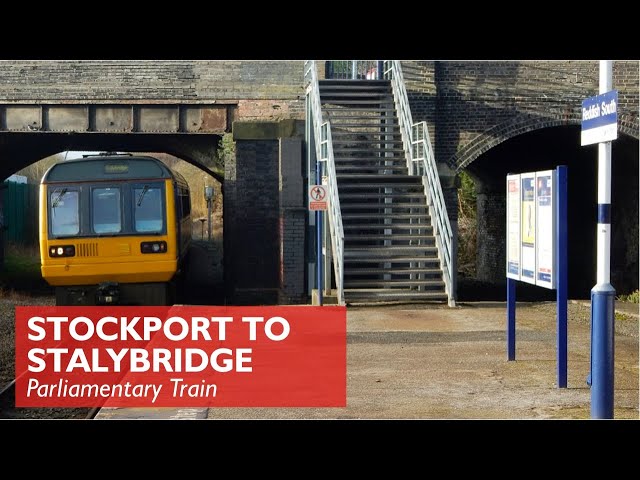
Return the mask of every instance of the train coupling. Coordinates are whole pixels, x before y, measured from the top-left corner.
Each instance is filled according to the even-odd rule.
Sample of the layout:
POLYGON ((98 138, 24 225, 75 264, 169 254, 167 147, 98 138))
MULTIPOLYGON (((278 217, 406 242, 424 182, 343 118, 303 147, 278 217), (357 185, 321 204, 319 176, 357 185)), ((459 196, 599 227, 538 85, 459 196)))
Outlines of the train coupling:
POLYGON ((120 297, 120 288, 118 283, 112 282, 104 282, 99 284, 96 290, 96 305, 109 305, 118 304, 120 297))

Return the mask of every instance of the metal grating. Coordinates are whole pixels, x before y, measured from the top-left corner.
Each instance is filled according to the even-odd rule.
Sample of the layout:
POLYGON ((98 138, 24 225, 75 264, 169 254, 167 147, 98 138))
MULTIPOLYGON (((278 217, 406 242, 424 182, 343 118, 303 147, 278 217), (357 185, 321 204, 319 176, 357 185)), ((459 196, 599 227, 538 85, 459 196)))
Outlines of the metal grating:
POLYGON ((95 242, 91 243, 81 243, 77 244, 76 249, 76 257, 98 257, 98 244, 95 242))

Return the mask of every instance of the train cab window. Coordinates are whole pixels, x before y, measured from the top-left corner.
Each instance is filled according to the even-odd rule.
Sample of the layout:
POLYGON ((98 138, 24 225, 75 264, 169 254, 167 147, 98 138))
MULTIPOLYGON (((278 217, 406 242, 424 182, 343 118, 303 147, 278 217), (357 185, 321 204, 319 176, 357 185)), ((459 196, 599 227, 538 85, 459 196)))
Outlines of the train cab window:
POLYGON ((161 188, 155 187, 151 187, 147 184, 142 187, 134 189, 134 225, 135 231, 144 233, 151 232, 161 232, 163 229, 163 212, 162 207, 163 201, 161 188))
POLYGON ((78 191, 63 187, 61 188, 55 188, 50 194, 50 199, 49 197, 51 230, 52 234, 57 236, 70 235, 74 235, 79 233, 79 198, 78 191))
POLYGON ((122 230, 120 199, 120 189, 112 187, 105 188, 94 188, 92 191, 92 223, 93 229, 97 234, 118 233, 122 230))

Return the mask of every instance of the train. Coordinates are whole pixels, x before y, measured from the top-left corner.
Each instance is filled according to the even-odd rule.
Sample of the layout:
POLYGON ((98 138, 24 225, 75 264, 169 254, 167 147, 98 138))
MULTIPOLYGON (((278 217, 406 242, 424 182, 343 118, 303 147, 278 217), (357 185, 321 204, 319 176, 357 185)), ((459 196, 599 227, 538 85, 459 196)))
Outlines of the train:
POLYGON ((101 153, 54 164, 44 173, 39 186, 39 229, 41 272, 43 279, 55 289, 56 305, 171 305, 180 301, 192 236, 191 195, 188 183, 182 175, 154 157, 144 155, 101 153))

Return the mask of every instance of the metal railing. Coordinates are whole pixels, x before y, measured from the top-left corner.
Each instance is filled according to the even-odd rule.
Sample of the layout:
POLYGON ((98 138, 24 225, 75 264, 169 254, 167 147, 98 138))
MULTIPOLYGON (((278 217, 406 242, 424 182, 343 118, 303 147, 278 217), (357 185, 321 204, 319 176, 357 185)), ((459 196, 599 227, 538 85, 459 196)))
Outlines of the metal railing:
POLYGON ((411 112, 400 63, 396 60, 386 60, 383 65, 384 78, 391 81, 395 104, 398 115, 399 123, 409 174, 421 176, 429 210, 432 214, 434 234, 443 272, 443 277, 449 305, 455 306, 455 294, 454 289, 456 270, 456 259, 452 252, 453 236, 438 172, 426 122, 413 123, 411 112))
POLYGON ((401 69, 398 61, 393 61, 385 60, 383 70, 384 78, 391 81, 395 105, 399 123, 404 151, 408 169, 410 175, 417 175, 416 166, 412 159, 412 146, 411 131, 413 123, 412 118, 401 69))
MULTIPOLYGON (((323 122, 319 86, 315 61, 306 61, 304 75, 307 95, 310 99, 316 158, 325 162, 329 200, 328 205, 328 215, 329 219, 332 254, 338 303, 344 306, 344 234, 339 197, 338 196, 337 180, 333 150, 331 127, 329 122, 323 122)), ((317 288, 324 288, 320 284, 317 288)))
POLYGON ((375 60, 333 60, 325 62, 325 78, 330 79, 361 79, 376 80, 382 78, 381 66, 379 61, 375 60))

